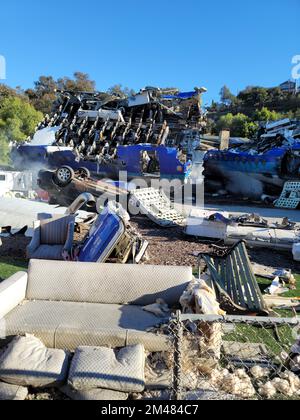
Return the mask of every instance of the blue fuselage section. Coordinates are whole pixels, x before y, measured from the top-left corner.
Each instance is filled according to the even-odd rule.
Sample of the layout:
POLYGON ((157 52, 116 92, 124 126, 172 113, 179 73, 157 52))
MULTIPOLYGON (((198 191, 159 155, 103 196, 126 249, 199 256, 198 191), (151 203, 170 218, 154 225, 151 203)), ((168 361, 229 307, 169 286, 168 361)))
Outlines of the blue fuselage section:
POLYGON ((82 159, 78 159, 71 148, 61 148, 53 146, 34 146, 28 145, 20 146, 13 152, 13 159, 16 167, 28 168, 34 166, 46 167, 50 169, 55 169, 66 164, 76 170, 82 167, 86 167, 94 175, 105 176, 118 179, 120 171, 126 171, 128 178, 143 177, 145 174, 141 163, 143 153, 155 154, 159 167, 160 179, 180 179, 183 183, 190 177, 192 169, 192 162, 182 163, 178 158, 178 150, 175 148, 171 148, 163 146, 155 146, 151 144, 137 144, 139 145, 119 146, 117 150, 117 157, 112 161, 104 161, 100 162, 82 159))
POLYGON ((239 172, 257 174, 280 175, 283 158, 285 157, 287 150, 286 148, 277 148, 260 155, 258 154, 251 154, 247 152, 216 151, 214 150, 207 153, 205 157, 205 163, 211 169, 215 169, 224 172, 239 172))

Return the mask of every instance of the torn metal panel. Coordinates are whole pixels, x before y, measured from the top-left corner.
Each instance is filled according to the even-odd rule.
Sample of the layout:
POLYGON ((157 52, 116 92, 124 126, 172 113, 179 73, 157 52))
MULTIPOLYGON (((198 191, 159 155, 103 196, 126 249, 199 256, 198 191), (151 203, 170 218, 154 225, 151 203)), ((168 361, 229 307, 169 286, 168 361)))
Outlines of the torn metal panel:
POLYGON ((231 245, 236 243, 242 240, 246 242, 248 246, 278 249, 285 250, 292 250, 294 244, 299 241, 299 230, 289 230, 270 228, 264 228, 237 226, 228 226, 225 241, 226 245, 231 245))
MULTIPOLYGON (((9 198, 3 197, 0 201, 0 227, 10 227, 13 234, 26 226, 30 228, 26 231, 26 236, 32 236, 33 232, 33 223, 39 219, 38 214, 49 214, 47 215, 57 214, 64 215, 67 209, 66 207, 60 207, 30 200, 14 198, 9 198)), ((76 220, 84 220, 88 215, 88 213, 83 211, 79 211, 76 220)))
MULTIPOLYGON (((190 214, 187 220, 187 224, 185 228, 185 233, 190 236, 200 237, 214 239, 220 239, 224 240, 226 236, 227 225, 221 221, 212 220, 211 217, 215 215, 216 213, 212 211, 201 210, 197 209, 193 209, 190 214)), ((229 213, 223 211, 222 214, 225 218, 229 218, 229 213)))
POLYGON ((30 172, 23 172, 5 171, 0 169, 0 197, 3 197, 8 194, 12 194, 29 195, 30 191, 32 191, 34 182, 33 178, 33 174, 30 172))
POLYGON ((160 191, 153 188, 144 189, 136 190, 131 192, 130 203, 131 207, 137 208, 145 215, 156 224, 160 226, 165 228, 169 227, 180 226, 184 225, 185 221, 185 216, 177 211, 174 206, 164 193, 160 191))
POLYGON ((235 246, 223 257, 212 257, 208 255, 201 255, 211 276, 218 295, 221 306, 227 313, 233 314, 238 313, 242 314, 249 313, 256 313, 260 315, 264 315, 268 314, 268 309, 265 303, 252 269, 244 241, 235 246))
POLYGON ((259 199, 262 195, 268 191, 278 194, 279 190, 283 187, 284 183, 289 180, 295 181, 299 180, 300 160, 300 137, 299 132, 300 122, 296 120, 283 120, 261 128, 259 132, 258 138, 241 146, 231 147, 227 150, 222 151, 214 150, 209 151, 205 157, 205 169, 207 178, 213 180, 218 180, 222 182, 226 190, 233 194, 259 199))
POLYGON ((226 212, 217 213, 215 212, 197 209, 192 211, 187 220, 187 225, 184 231, 189 235, 212 239, 220 239, 224 240, 226 245, 232 245, 244 240, 249 246, 260 247, 267 247, 285 250, 291 250, 294 244, 300 241, 300 231, 297 225, 286 218, 281 221, 273 222, 254 214, 247 214, 240 216, 233 216, 226 212))
POLYGON ((279 199, 275 202, 275 206, 278 208, 296 209, 299 207, 300 203, 300 182, 287 182, 284 186, 282 193, 279 199))

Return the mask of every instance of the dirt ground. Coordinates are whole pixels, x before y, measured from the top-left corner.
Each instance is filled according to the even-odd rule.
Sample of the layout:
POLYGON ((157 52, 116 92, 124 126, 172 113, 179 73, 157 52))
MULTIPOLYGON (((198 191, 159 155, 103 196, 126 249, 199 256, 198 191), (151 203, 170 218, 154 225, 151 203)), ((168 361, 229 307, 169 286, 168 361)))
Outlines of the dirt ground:
POLYGON ((30 243, 31 239, 24 236, 10 236, 12 237, 4 238, 6 237, 1 237, 2 245, 0 248, 0 257, 6 257, 20 259, 25 259, 26 257, 26 248, 29 243, 30 243))
MULTIPOLYGON (((131 220, 132 225, 137 229, 150 244, 148 249, 149 259, 148 264, 163 265, 170 265, 197 266, 197 254, 201 253, 210 252, 214 253, 216 249, 213 245, 224 246, 222 242, 217 243, 191 237, 184 234, 181 228, 164 229, 160 229, 148 219, 141 217, 136 217, 131 220)), ((300 263, 295 262, 292 257, 292 253, 273 251, 269 249, 251 249, 248 250, 251 261, 272 267, 279 268, 290 268, 295 274, 300 274, 300 263)))
MULTIPOLYGON (((182 228, 163 229, 158 227, 152 222, 146 218, 138 216, 131 219, 132 226, 138 230, 149 243, 148 254, 149 258, 146 264, 161 265, 179 265, 196 267, 198 259, 197 254, 209 252, 213 253, 217 251, 214 245, 223 246, 222 242, 217 243, 187 236, 183 233, 182 228)), ((277 268, 290 268, 295 274, 300 274, 300 263, 293 261, 292 254, 287 252, 282 253, 268 249, 249 249, 250 258, 253 262, 277 268)), ((1 238, 2 242, 0 249, 0 257, 5 257, 21 259, 26 258, 26 248, 31 239, 24 236, 14 236, 7 238, 1 238)), ((81 234, 75 233, 75 242, 83 238, 89 231, 83 227, 81 234)))

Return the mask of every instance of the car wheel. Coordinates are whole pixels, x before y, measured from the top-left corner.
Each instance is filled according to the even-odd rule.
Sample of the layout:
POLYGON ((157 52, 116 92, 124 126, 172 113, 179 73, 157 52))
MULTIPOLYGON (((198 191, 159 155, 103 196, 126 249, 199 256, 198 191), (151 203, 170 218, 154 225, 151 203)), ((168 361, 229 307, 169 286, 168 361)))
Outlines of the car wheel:
POLYGON ((85 179, 89 179, 91 177, 91 173, 90 172, 87 168, 83 167, 81 168, 79 168, 78 172, 79 176, 85 179))
POLYGON ((75 177, 75 173, 73 169, 67 166, 63 166, 56 171, 55 176, 56 179, 59 185, 64 186, 68 185, 74 178, 75 177))

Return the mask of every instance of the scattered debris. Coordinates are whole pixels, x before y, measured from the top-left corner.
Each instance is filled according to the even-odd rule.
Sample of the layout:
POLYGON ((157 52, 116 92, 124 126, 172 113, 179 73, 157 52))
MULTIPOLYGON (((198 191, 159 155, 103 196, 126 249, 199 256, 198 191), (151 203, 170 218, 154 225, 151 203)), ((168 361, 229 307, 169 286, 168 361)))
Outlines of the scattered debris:
POLYGON ((187 221, 187 225, 185 229, 186 234, 203 238, 224 240, 226 245, 234 245, 242 240, 246 242, 249 247, 269 248, 287 251, 292 250, 293 245, 299 241, 300 235, 299 227, 293 222, 286 218, 280 223, 271 223, 257 215, 253 214, 247 214, 239 217, 235 217, 226 212, 218 213, 201 210, 192 210, 187 221))
POLYGON ((160 299, 158 299, 155 304, 145 306, 143 309, 145 311, 153 314, 159 317, 160 318, 162 318, 170 316, 171 311, 170 309, 164 300, 160 299))
POLYGON ((256 396, 256 392, 251 380, 251 379, 243 369, 236 370, 234 373, 230 373, 228 370, 224 369, 225 370, 214 370, 211 374, 211 382, 213 386, 217 389, 244 399, 248 399, 252 398, 256 396))
POLYGON ((236 314, 257 313, 263 315, 268 315, 268 309, 265 303, 253 272, 244 241, 240 242, 222 257, 217 257, 203 254, 202 257, 210 274, 217 293, 217 297, 221 307, 229 314, 236 314))
POLYGON ((263 297, 267 305, 270 309, 289 309, 294 308, 296 311, 300 304, 300 298, 291 298, 276 296, 271 296, 267 295, 263 297))
POLYGON ((293 257, 295 261, 300 262, 300 243, 297 243, 293 245, 293 251, 292 249, 293 254, 293 257))
POLYGON ((185 219, 184 215, 180 213, 176 210, 171 202, 163 192, 152 188, 142 189, 131 191, 129 205, 134 209, 138 209, 142 214, 147 216, 151 220, 158 225, 165 228, 177 226, 181 226, 185 223, 185 219))
POLYGON ((210 150, 205 156, 205 171, 206 181, 217 183, 232 194, 255 199, 261 200, 265 197, 265 193, 270 192, 270 195, 278 194, 287 180, 296 181, 299 176, 300 159, 299 154, 300 144, 299 121, 287 119, 268 124, 260 130, 258 138, 248 143, 234 147, 224 151, 214 150, 210 150))
POLYGON ((284 186, 282 193, 279 199, 274 203, 276 207, 280 208, 293 209, 297 209, 300 204, 300 182, 287 182, 284 186))
POLYGON ((100 215, 99 214, 89 231, 87 238, 75 247, 73 251, 73 260, 83 262, 106 262, 108 258, 113 259, 116 263, 126 264, 129 260, 139 264, 146 256, 146 252, 148 247, 148 242, 144 240, 140 234, 131 226, 129 222, 130 218, 129 214, 123 209, 121 205, 115 202, 109 202, 100 215))
POLYGON ((285 287, 284 288, 285 284, 284 282, 280 281, 279 277, 276 277, 273 281, 271 285, 267 290, 266 288, 266 292, 273 296, 283 294, 288 292, 289 290, 289 289, 285 287))
POLYGON ((222 345, 222 349, 223 353, 230 364, 236 368, 245 367, 253 368, 257 365, 261 366, 266 366, 266 370, 270 368, 270 359, 268 355, 268 350, 264 344, 260 343, 244 343, 236 341, 223 341, 222 345))

